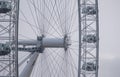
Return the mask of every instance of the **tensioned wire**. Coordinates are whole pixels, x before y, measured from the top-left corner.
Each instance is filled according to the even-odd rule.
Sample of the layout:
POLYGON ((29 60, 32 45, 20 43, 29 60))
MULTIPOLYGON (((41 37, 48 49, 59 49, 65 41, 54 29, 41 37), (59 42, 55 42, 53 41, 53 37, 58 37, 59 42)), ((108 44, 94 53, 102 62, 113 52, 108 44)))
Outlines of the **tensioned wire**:
MULTIPOLYGON (((56 27, 53 26, 53 23, 51 24, 51 22, 55 22, 54 25, 56 24, 56 26, 59 25, 57 24, 56 19, 59 19, 60 22, 58 23, 61 24, 61 21, 62 19, 61 18, 63 14, 60 13, 63 13, 65 11, 61 8, 62 11, 60 12, 60 11, 57 11, 57 10, 61 10, 57 8, 57 10, 54 9, 59 6, 57 4, 52 3, 52 1, 49 0, 48 2, 50 1, 53 6, 52 7, 54 6, 53 12, 54 12, 54 16, 51 14, 51 17, 49 19, 43 15, 43 13, 39 10, 40 8, 37 8, 37 6, 38 4, 36 5, 34 4, 35 2, 32 2, 30 3, 31 6, 34 6, 34 8, 37 10, 37 12, 40 12, 39 14, 44 18, 44 20, 46 20, 46 22, 49 24, 50 28, 48 29, 48 32, 45 33, 51 33, 49 32, 50 30, 53 30, 51 31, 52 32, 56 31, 57 32, 57 35, 60 35, 61 36, 61 35, 64 35, 65 33, 64 34, 61 34, 60 29, 56 29, 56 27), (59 16, 57 16, 59 12, 59 16), (52 20, 50 23, 50 19, 52 20), (55 15, 56 17, 54 17, 55 15), (53 28, 51 29, 51 28, 53 28), (57 13, 57 14, 56 13, 57 13), (60 14, 61 14, 61 15, 60 14), (53 18, 54 17, 54 18, 53 18)), ((63 24, 60 26, 61 29, 62 30, 64 31, 64 29, 63 29, 63 24, 64 24, 64 22, 66 23, 67 20, 64 21, 63 24)), ((53 59, 51 59, 54 62, 54 58, 56 57, 52 56, 53 57, 53 59)), ((54 70, 53 65, 51 65, 53 71, 54 70)), ((55 70, 59 70, 56 67, 55 70)), ((56 76, 54 71, 54 76, 56 76)), ((39 23, 36 20, 37 24, 39 23)), ((48 3, 47 3, 47 6, 46 7, 48 6, 48 3)), ((58 1, 61 2, 61 0, 58 1)), ((61 4, 61 7, 62 7, 62 4, 61 4)), ((27 23, 30 23, 30 22, 27 22, 27 23)), ((44 4, 45 6, 46 4, 44 4)), ((44 13, 47 14, 47 13, 44 13)), ((66 25, 69 26, 66 24, 66 25)), ((37 16, 39 16, 37 15, 37 16)), ((71 19, 73 19, 71 18, 71 19)), ((47 26, 45 25, 45 26, 47 26)), ((48 36, 46 35, 46 36, 48 36)), ((51 52, 52 53, 52 51, 51 52)), ((45 60, 43 59, 43 60, 45 60)), ((46 1, 46 0, 45 0, 46 1)), ((63 0, 62 0, 63 1, 63 0)), ((54 2, 54 1, 53 1, 54 2)), ((69 4, 69 3, 68 3, 69 4)), ((71 4, 72 4, 72 3, 71 4)), ((46 8, 47 9, 47 8, 46 8)), ((36 13, 37 14, 37 13, 36 13)), ((66 18, 67 19, 67 18, 66 18)), ((58 20, 57 20, 58 21, 58 20)), ((73 25, 72 25, 73 26, 73 25)), ((66 28, 67 28, 67 27, 66 28)), ((57 57, 58 57, 58 56, 57 57)), ((64 58, 64 57, 63 57, 64 58)), ((61 71, 62 72, 62 71, 61 71)))

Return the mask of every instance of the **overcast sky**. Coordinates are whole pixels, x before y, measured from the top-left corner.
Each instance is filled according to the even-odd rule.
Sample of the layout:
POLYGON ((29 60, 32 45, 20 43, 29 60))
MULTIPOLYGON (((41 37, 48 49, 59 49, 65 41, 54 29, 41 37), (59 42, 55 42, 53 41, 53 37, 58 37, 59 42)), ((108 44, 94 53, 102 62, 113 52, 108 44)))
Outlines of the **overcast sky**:
POLYGON ((99 0, 99 7, 100 23, 100 62, 99 77, 120 77, 120 0, 99 0))

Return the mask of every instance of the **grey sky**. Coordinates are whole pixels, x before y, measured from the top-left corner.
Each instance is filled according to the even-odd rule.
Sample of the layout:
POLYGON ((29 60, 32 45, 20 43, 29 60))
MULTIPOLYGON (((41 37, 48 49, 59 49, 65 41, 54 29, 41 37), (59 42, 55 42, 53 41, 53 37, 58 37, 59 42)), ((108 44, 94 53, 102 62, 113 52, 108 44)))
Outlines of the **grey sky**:
POLYGON ((120 0, 99 0, 99 9, 100 15, 99 13, 100 17, 100 64, 99 77, 120 77, 120 40, 119 42, 120 37, 119 32, 120 32, 119 28, 120 30, 120 14, 119 16, 120 12, 119 8, 120 6, 120 0))

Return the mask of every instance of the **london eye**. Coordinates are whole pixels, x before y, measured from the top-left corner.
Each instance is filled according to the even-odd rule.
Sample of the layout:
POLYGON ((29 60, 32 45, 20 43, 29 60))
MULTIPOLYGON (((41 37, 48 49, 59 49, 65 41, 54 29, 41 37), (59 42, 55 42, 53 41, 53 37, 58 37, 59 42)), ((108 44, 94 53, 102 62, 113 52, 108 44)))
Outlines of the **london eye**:
POLYGON ((99 25, 98 4, 98 0, 0 0, 0 77, 98 77, 99 59, 99 25))

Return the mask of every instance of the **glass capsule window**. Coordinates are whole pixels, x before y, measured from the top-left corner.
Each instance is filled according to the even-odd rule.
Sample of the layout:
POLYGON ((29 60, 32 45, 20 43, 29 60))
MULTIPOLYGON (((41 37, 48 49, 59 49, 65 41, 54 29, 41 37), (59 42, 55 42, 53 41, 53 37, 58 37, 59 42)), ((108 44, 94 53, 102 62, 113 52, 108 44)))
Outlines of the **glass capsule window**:
POLYGON ((7 1, 0 1, 0 13, 6 13, 10 11, 11 11, 11 3, 7 1))

